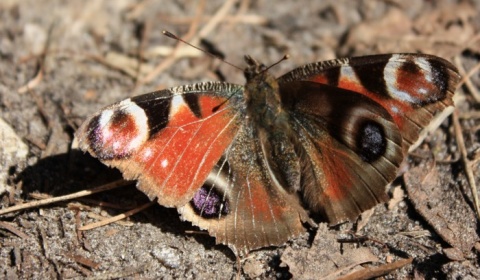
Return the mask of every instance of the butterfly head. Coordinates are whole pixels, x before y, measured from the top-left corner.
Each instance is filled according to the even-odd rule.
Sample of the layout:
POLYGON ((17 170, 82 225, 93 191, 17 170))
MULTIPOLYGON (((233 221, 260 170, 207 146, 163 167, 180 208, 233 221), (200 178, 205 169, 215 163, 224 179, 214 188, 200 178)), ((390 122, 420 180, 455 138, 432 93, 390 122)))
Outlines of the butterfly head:
POLYGON ((244 55, 246 56, 244 58, 248 66, 247 67, 244 72, 245 77, 247 81, 251 80, 255 77, 267 71, 268 70, 266 66, 265 65, 260 63, 248 55, 244 55))
MULTIPOLYGON (((268 71, 270 67, 265 66, 265 65, 260 63, 248 55, 246 55, 245 58, 247 65, 246 69, 244 70, 244 74, 247 81, 246 86, 246 90, 247 94, 255 94, 257 95, 261 93, 265 94, 265 91, 278 91, 278 84, 275 77, 268 71)), ((247 100, 249 99, 247 96, 247 100)))

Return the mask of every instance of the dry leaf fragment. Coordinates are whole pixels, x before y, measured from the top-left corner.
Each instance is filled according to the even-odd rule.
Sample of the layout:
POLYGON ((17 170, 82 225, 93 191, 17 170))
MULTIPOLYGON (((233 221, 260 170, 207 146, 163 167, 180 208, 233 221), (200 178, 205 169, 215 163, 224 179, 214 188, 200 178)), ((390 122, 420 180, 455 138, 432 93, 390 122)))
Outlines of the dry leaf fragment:
POLYGON ((296 250, 289 247, 285 250, 281 258, 282 264, 287 265, 294 279, 319 279, 323 277, 323 279, 334 279, 344 274, 354 271, 361 264, 378 261, 377 257, 372 254, 368 248, 364 247, 357 248, 352 244, 345 244, 341 245, 337 240, 335 234, 331 233, 326 224, 320 224, 314 241, 310 250, 296 250))
POLYGON ((408 193, 408 196, 417 212, 432 226, 435 231, 442 239, 453 247, 458 249, 465 254, 470 251, 479 238, 476 232, 477 223, 473 211, 464 200, 462 194, 455 188, 450 188, 441 182, 439 173, 436 167, 431 165, 430 167, 426 166, 420 166, 413 168, 407 173, 404 174, 405 185, 408 193), (453 199, 457 203, 450 203, 453 199))

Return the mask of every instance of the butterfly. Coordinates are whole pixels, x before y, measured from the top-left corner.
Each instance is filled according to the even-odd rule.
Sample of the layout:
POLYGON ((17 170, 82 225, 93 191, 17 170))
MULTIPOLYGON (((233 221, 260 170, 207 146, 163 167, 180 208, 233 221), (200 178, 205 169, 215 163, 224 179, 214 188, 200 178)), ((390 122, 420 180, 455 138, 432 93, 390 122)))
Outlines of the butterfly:
POLYGON ((421 54, 386 54, 324 61, 305 65, 276 78, 269 72, 268 67, 245 55, 246 66, 245 72, 246 82, 245 86, 223 82, 204 82, 170 88, 130 98, 106 107, 87 119, 76 132, 80 147, 109 166, 118 168, 126 179, 138 180, 137 187, 152 199, 157 198, 160 205, 177 208, 182 218, 207 231, 220 243, 228 245, 236 251, 246 252, 263 247, 282 244, 305 231, 312 213, 321 214, 331 225, 355 219, 360 213, 388 199, 385 186, 393 180, 410 147, 417 139, 420 132, 438 112, 453 104, 452 98, 459 79, 458 71, 450 62, 436 56, 421 54))

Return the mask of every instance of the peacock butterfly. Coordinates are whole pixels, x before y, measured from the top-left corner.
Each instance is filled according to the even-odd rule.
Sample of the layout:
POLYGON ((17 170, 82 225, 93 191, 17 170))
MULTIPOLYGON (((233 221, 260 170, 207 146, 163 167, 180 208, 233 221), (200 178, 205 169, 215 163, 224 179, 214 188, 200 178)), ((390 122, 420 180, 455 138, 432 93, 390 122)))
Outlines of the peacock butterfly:
POLYGON ((245 86, 222 82, 205 82, 171 88, 127 99, 104 108, 86 120, 76 133, 82 150, 87 151, 107 165, 120 169, 126 179, 138 179, 138 188, 160 204, 167 207, 176 207, 182 218, 208 231, 220 243, 226 244, 236 251, 246 252, 257 248, 281 244, 305 231, 304 222, 310 222, 309 213, 320 213, 332 224, 354 219, 362 212, 386 200, 385 186, 392 181, 411 144, 415 142, 421 129, 426 126, 436 113, 453 104, 452 98, 459 76, 454 66, 442 58, 421 54, 385 54, 332 60, 304 65, 276 79, 265 66, 246 55, 245 86))

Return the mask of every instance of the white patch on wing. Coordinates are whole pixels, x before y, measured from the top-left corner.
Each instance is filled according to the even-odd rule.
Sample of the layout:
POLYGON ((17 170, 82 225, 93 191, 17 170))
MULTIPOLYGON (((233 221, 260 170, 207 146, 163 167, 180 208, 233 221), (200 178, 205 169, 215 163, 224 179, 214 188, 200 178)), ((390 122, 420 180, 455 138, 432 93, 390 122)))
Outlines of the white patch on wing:
POLYGON ((425 95, 429 92, 424 88, 420 88, 416 90, 418 91, 418 92, 423 95, 425 95))
POLYGON ((129 99, 126 100, 114 105, 110 108, 105 110, 101 113, 98 121, 98 125, 100 129, 102 146, 109 147, 116 154, 122 154, 129 153, 139 148, 148 139, 149 135, 148 119, 143 109, 129 99), (126 115, 126 122, 133 121, 134 129, 131 127, 116 123, 112 123, 112 119, 119 115, 126 115))
MULTIPOLYGON (((422 70, 423 78, 429 83, 434 83, 434 78, 432 74, 433 69, 431 65, 425 58, 421 57, 418 57, 414 59, 415 64, 422 70)), ((429 91, 425 88, 421 87, 416 90, 417 93, 423 95, 428 95, 429 91)))
POLYGON ((399 114, 400 112, 400 111, 397 106, 396 106, 392 104, 391 106, 390 104, 390 112, 395 114, 399 114))
POLYGON ((433 83, 432 69, 431 64, 423 57, 418 57, 414 59, 415 64, 421 69, 425 80, 431 83, 433 83))
POLYGON ((184 100, 182 95, 174 95, 172 98, 171 102, 170 113, 170 117, 174 116, 177 112, 181 110, 183 106, 184 107, 187 106, 187 105, 184 100))
POLYGON ((98 121, 98 125, 102 134, 102 139, 106 139, 104 140, 110 139, 111 136, 112 138, 112 132, 111 132, 109 123, 114 113, 115 112, 111 109, 109 109, 102 112, 101 113, 98 121))
POLYGON ((361 85, 361 83, 356 74, 355 73, 354 69, 350 66, 346 65, 342 65, 342 67, 340 67, 340 80, 345 79, 346 79, 357 84, 361 85))
POLYGON ((153 153, 151 148, 147 148, 143 150, 142 159, 145 161, 147 161, 152 157, 153 153))
POLYGON ((121 102, 120 101, 120 106, 125 106, 123 109, 124 113, 130 115, 133 119, 135 123, 137 130, 137 134, 133 137, 128 145, 127 150, 131 151, 136 149, 140 147, 144 142, 148 140, 149 134, 148 118, 144 110, 135 103, 130 100, 131 99, 127 99, 121 102))
POLYGON ((415 103, 416 102, 408 92, 403 91, 398 88, 397 84, 398 70, 407 60, 398 54, 394 54, 389 60, 384 69, 384 73, 383 73, 388 93, 392 98, 411 103, 415 103))

